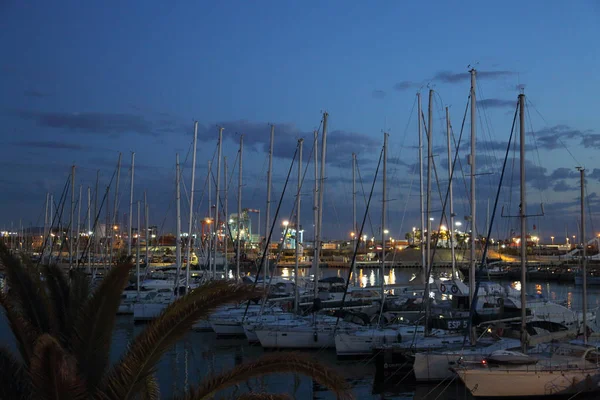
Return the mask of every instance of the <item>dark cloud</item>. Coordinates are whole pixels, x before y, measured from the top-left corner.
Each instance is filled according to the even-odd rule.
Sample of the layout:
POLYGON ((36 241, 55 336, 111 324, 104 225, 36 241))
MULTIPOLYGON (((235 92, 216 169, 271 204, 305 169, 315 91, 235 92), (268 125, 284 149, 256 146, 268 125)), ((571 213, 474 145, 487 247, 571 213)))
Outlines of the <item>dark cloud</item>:
POLYGON ((411 89, 419 88, 422 84, 423 83, 408 81, 402 81, 397 83, 392 87, 397 91, 405 91, 411 89))
MULTIPOLYGON (((434 75, 434 76, 431 80, 449 84, 458 83, 466 81, 470 79, 470 73, 468 72, 455 73, 448 71, 440 71, 434 75)), ((477 71, 477 78, 490 79, 496 79, 511 76, 517 73, 513 71, 501 70, 497 70, 495 71, 477 71)))
POLYGON ((55 149, 81 150, 85 148, 80 145, 68 142, 48 141, 20 141, 12 143, 12 145, 30 148, 55 149))
POLYGON ((581 138, 580 145, 589 146, 600 145, 600 141, 595 137, 599 135, 592 134, 590 131, 583 131, 572 128, 566 125, 557 125, 544 128, 535 132, 535 136, 538 147, 544 149, 551 150, 565 146, 565 143, 572 139, 581 138))
POLYGON ((25 90, 24 93, 24 95, 28 97, 41 98, 49 96, 49 94, 36 90, 25 90))
POLYGON ((104 113, 96 112, 74 113, 47 112, 24 110, 20 110, 15 113, 23 119, 32 121, 42 127, 62 129, 66 131, 105 135, 118 136, 130 133, 136 133, 142 135, 158 136, 162 134, 181 132, 186 128, 177 119, 169 119, 163 118, 159 120, 152 120, 140 115, 124 113, 104 113))
MULTIPOLYGON (((349 165, 352 153, 371 155, 372 151, 382 145, 379 141, 366 134, 337 130, 328 132, 327 149, 327 163, 334 165, 349 165)), ((240 134, 244 134, 244 147, 259 152, 268 153, 270 137, 270 127, 268 123, 262 123, 240 120, 238 121, 221 122, 216 124, 224 128, 224 138, 238 143, 240 134)), ((300 130, 294 124, 286 123, 275 124, 274 157, 281 158, 292 158, 299 138, 304 138, 304 154, 307 158, 313 146, 314 133, 300 130)), ((219 135, 217 126, 210 128, 202 128, 203 134, 199 135, 200 140, 208 142, 215 141, 219 135)), ((321 145, 321 134, 319 140, 319 149, 321 145)))
POLYGON ((554 170, 550 175, 550 179, 554 180, 567 179, 575 178, 579 176, 575 169, 573 169, 561 167, 554 170))
POLYGON ((584 147, 600 148, 600 134, 589 133, 585 133, 582 135, 581 144, 584 147))
POLYGON ((559 192, 564 192, 571 191, 576 189, 576 187, 568 184, 564 180, 560 180, 554 184, 554 191, 559 192))
POLYGON ((387 94, 385 91, 381 90, 375 90, 372 92, 372 96, 377 99, 381 99, 385 98, 387 94))
POLYGON ((512 108, 516 107, 516 102, 515 100, 511 100, 499 99, 492 98, 490 99, 486 99, 477 101, 477 104, 486 108, 507 108, 512 107, 512 108))

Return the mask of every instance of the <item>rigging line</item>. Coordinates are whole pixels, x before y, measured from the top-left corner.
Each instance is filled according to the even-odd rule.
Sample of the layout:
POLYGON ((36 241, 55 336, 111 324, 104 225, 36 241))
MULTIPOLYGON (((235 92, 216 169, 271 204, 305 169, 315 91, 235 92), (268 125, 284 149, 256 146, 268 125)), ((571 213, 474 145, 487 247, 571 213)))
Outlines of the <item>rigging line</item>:
MULTIPOLYGON (((531 133, 533 137, 534 146, 537 159, 538 163, 538 167, 542 167, 541 158, 539 154, 539 147, 537 142, 537 138, 531 121, 532 121, 529 109, 529 108, 526 103, 525 109, 527 113, 529 125, 530 125, 531 133)), ((544 202, 545 198, 545 194, 543 189, 539 189, 540 191, 540 202, 544 202)))
MULTIPOLYGON (((506 168, 506 162, 508 158, 515 129, 519 109, 518 105, 515 110, 511 132, 507 146, 503 165, 497 190, 492 214, 491 215, 486 239, 482 254, 481 263, 476 272, 476 282, 475 291, 473 295, 473 303, 471 306, 469 313, 469 323, 463 339, 463 348, 465 344, 473 325, 473 320, 477 303, 478 296, 477 296, 480 286, 481 280, 480 278, 484 268, 487 268, 486 259, 490 241, 489 240, 494 222, 501 190, 506 168)), ((525 290, 524 286, 521 290, 525 290)))
MULTIPOLYGON (((363 181, 358 163, 358 156, 356 159, 356 165, 357 173, 359 178, 359 182, 361 186, 362 193, 365 206, 367 205, 367 201, 366 194, 364 190, 363 181)), ((375 236, 373 224, 371 218, 370 213, 369 211, 368 216, 369 223, 371 230, 371 237, 375 236)))
MULTIPOLYGON (((55 207, 55 211, 52 216, 52 220, 48 231, 45 238, 44 237, 44 242, 42 248, 45 249, 52 232, 55 223, 58 216, 58 207, 55 207)), ((66 181, 60 198, 59 199, 59 203, 63 201, 62 199, 66 196, 67 191, 70 184, 70 174, 69 174, 66 181)), ((51 260, 52 256, 53 244, 50 248, 50 252, 49 259, 51 260)), ((42 257, 41 256, 36 265, 36 268, 39 268, 41 261, 42 257)))
MULTIPOLYGON (((413 184, 415 179, 416 171, 418 163, 413 164, 413 170, 411 175, 412 177, 409 185, 409 189, 406 200, 399 229, 399 237, 402 237, 401 236, 406 215, 409 201, 411 196, 413 184)), ((394 265, 398 251, 396 250, 398 250, 396 246, 394 246, 392 260, 392 265, 394 265)), ((413 240, 414 242, 414 237, 413 240)))
MULTIPOLYGON (((359 239, 361 237, 364 229, 367 218, 368 218, 370 205, 375 187, 380 166, 382 161, 383 155, 383 150, 382 148, 380 155, 378 163, 375 172, 369 197, 366 203, 366 208, 361 225, 359 233, 359 239)), ((343 310, 348 289, 351 278, 352 268, 349 268, 348 276, 346 280, 344 291, 340 307, 335 326, 334 331, 336 330, 339 323, 341 311, 343 310)), ((354 249, 352 260, 350 265, 353 265, 355 262, 360 244, 360 240, 357 240, 354 249)), ((381 281, 382 286, 385 284, 382 276, 381 281)), ((381 300, 383 305, 384 298, 382 298, 381 300)))
MULTIPOLYGON (((456 153, 458 154, 460 150, 461 139, 463 135, 470 103, 471 99, 470 93, 468 96, 464 114, 459 135, 459 139, 457 143, 455 136, 453 131, 452 139, 454 143, 456 153)), ((469 193, 469 190, 467 185, 467 181, 465 173, 462 162, 459 156, 458 159, 459 169, 461 173, 465 191, 465 195, 469 193)), ((467 210, 466 205, 470 205, 470 196, 467 196, 467 200, 466 204, 462 201, 463 207, 463 212, 467 215, 471 212, 467 210)), ((453 164, 453 171, 457 167, 453 164)))
MULTIPOLYGON (((415 95, 409 116, 409 118, 405 127, 403 137, 401 142, 402 144, 406 143, 406 139, 412 121, 412 117, 414 113, 417 102, 417 99, 415 95)), ((400 146, 400 150, 395 158, 399 161, 401 157, 402 151, 405 148, 404 145, 400 146)), ((395 168, 393 173, 391 177, 392 180, 395 179, 400 169, 396 168, 395 168)))
MULTIPOLYGON (((557 136, 556 138, 558 142, 562 145, 574 161, 576 166, 577 165, 584 165, 578 161, 573 154, 560 138, 560 137, 557 136)), ((541 113, 535 106, 528 96, 526 98, 526 102, 532 107, 544 122, 548 127, 550 125, 541 113)))
MULTIPOLYGON (((298 151, 298 146, 297 146, 293 156, 292 161, 288 170, 287 176, 284 185, 276 210, 272 225, 271 225, 267 239, 265 245, 265 250, 262 255, 260 264, 259 265, 253 285, 256 287, 258 279, 264 263, 267 252, 266 249, 270 242, 278 216, 283 200, 287 186, 294 164, 298 151)), ((245 320, 250 303, 249 299, 247 302, 245 311, 242 320, 245 320)))

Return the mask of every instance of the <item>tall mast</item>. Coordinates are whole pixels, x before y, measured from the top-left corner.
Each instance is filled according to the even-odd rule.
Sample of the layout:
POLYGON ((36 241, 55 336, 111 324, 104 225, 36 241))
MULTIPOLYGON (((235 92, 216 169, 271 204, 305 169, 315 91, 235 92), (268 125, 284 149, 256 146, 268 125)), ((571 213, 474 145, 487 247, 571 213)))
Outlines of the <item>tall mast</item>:
MULTIPOLYGON (((270 218, 271 212, 271 201, 272 179, 272 161, 273 157, 274 137, 274 125, 271 125, 270 136, 269 157, 269 161, 267 177, 267 198, 265 222, 265 240, 269 239, 268 238, 268 232, 270 232, 271 224, 270 218)), ((266 287, 266 269, 269 268, 269 243, 265 241, 265 255, 263 258, 267 264, 262 266, 263 276, 263 289, 267 288, 266 287)), ((238 215, 238 220, 242 216, 238 215)))
POLYGON ((92 236, 91 211, 91 189, 88 185, 87 192, 87 223, 88 221, 87 228, 88 239, 87 250, 87 268, 86 272, 89 273, 91 272, 91 257, 92 245, 91 247, 92 240, 92 236))
POLYGON ((580 184, 581 196, 580 200, 581 218, 581 230, 580 234, 583 247, 582 262, 583 286, 583 293, 582 297, 583 305, 583 317, 582 324, 584 345, 585 343, 587 346, 587 253, 587 249, 585 219, 585 208, 584 204, 585 194, 585 170, 582 166, 577 168, 580 172, 580 184))
POLYGON ((177 272, 176 271, 175 288, 175 292, 177 297, 179 294, 179 284, 181 269, 181 219, 180 182, 181 178, 180 165, 179 154, 176 154, 176 263, 175 261, 177 272))
POLYGON ((301 202, 302 170, 302 161, 303 139, 298 139, 298 146, 299 151, 298 156, 298 180, 296 202, 296 219, 295 224, 296 228, 295 237, 295 263, 294 280, 295 288, 294 292, 295 296, 294 307, 294 313, 298 315, 299 297, 299 291, 298 287, 299 283, 299 259, 301 255, 299 247, 300 245, 299 237, 300 231, 300 218, 301 214, 300 210, 301 202))
POLYGON ((75 195, 75 165, 73 165, 71 169, 71 199, 70 220, 70 224, 69 247, 69 267, 73 267, 73 252, 74 230, 74 225, 75 195))
MULTIPOLYGON (((388 134, 384 132, 383 159, 383 174, 382 197, 382 218, 381 229, 382 251, 381 270, 380 274, 381 278, 381 290, 380 294, 382 305, 382 311, 383 309, 385 292, 384 288, 385 286, 385 282, 384 278, 385 274, 385 261, 386 253, 385 248, 386 216, 387 174, 387 150, 388 134)), ((381 312, 380 314, 380 321, 381 319, 381 312)))
MULTIPOLYGON (((238 183, 238 198, 237 211, 238 215, 237 222, 237 235, 236 258, 236 276, 239 280, 240 272, 241 242, 240 242, 242 206, 241 195, 242 197, 242 181, 243 183, 242 175, 243 167, 242 169, 243 153, 243 135, 240 135, 239 160, 238 183)), ((263 280, 266 281, 266 279, 263 280)))
POLYGON ((457 278, 454 242, 454 217, 453 194, 453 156, 451 140, 451 128, 449 112, 449 108, 445 107, 446 115, 447 144, 448 158, 449 194, 449 211, 450 217, 448 230, 449 236, 449 243, 451 250, 452 275, 453 279, 457 278))
MULTIPOLYGON (((109 264, 112 268, 112 260, 114 244, 114 235, 115 233, 113 229, 116 225, 118 213, 118 199, 120 178, 121 164, 122 155, 123 154, 119 153, 118 161, 117 174, 116 185, 115 189, 114 202, 112 226, 110 227, 111 237, 109 259, 109 264)), ((108 202, 108 195, 107 200, 108 202)))
POLYGON ((48 264, 52 264, 52 257, 54 241, 52 235, 52 231, 54 223, 54 198, 53 194, 49 194, 50 208, 50 220, 49 218, 50 223, 49 232, 50 236, 49 253, 49 257, 48 264))
POLYGON ((314 159, 314 177, 313 200, 314 236, 313 262, 314 278, 314 297, 318 298, 318 282, 319 260, 318 226, 318 210, 319 206, 318 197, 319 188, 318 171, 318 131, 314 130, 314 137, 313 149, 314 159))
POLYGON ((428 123, 426 131, 428 140, 427 153, 427 185, 426 208, 427 239, 426 240, 426 258, 425 291, 425 308, 426 312, 425 317, 425 331, 428 335, 428 321, 430 314, 430 303, 429 298, 430 288, 429 279, 432 269, 433 261, 431 257, 431 238, 432 234, 431 213, 432 181, 432 160, 433 162, 432 146, 433 134, 432 136, 433 126, 433 90, 429 90, 428 117, 428 123))
POLYGON ((211 195, 212 181, 212 160, 208 160, 208 186, 207 184, 208 192, 208 237, 207 246, 208 264, 208 268, 210 272, 212 279, 216 279, 216 270, 213 271, 212 254, 212 199, 211 195))
MULTIPOLYGON (((224 180, 225 184, 224 203, 224 220, 225 224, 224 241, 224 268, 227 274, 228 272, 228 265, 229 267, 228 258, 228 243, 229 227, 228 204, 228 192, 229 186, 228 173, 227 156, 224 156, 223 160, 224 162, 224 180)), ((239 273, 236 277, 236 280, 239 280, 239 273)))
POLYGON ((476 153, 476 73, 475 69, 471 69, 470 73, 471 79, 471 92, 470 96, 471 106, 471 144, 469 160, 470 168, 470 193, 471 197, 470 201, 471 205, 471 225, 470 248, 469 288, 469 292, 470 304, 473 304, 473 301, 475 293, 476 249, 476 192, 475 180, 476 166, 475 151, 476 153))
POLYGON ((526 283, 527 261, 527 227, 526 204, 526 187, 525 164, 525 113, 524 108, 525 98, 525 94, 519 94, 520 140, 520 207, 519 214, 521 225, 520 229, 521 233, 520 247, 521 253, 521 339, 522 351, 526 352, 527 348, 526 343, 526 318, 527 314, 526 309, 526 283))
POLYGON ((419 171, 420 193, 419 197, 420 211, 420 233, 421 231, 420 239, 421 261, 421 267, 423 271, 424 282, 428 282, 427 271, 426 272, 427 264, 424 244, 425 226, 424 194, 424 182, 423 159, 423 146, 422 123, 422 112, 421 93, 417 92, 418 112, 418 123, 419 147, 418 151, 419 165, 419 171))
POLYGON ((79 188, 78 207, 77 225, 76 230, 76 249, 75 253, 76 261, 75 260, 76 267, 79 267, 79 257, 80 239, 81 215, 82 193, 82 186, 81 184, 79 188))
MULTIPOLYGON (((98 212, 98 206, 99 186, 99 182, 100 170, 97 170, 95 186, 94 197, 94 224, 92 225, 94 229, 92 235, 93 241, 92 239, 95 256, 95 263, 98 262, 98 257, 100 242, 96 237, 96 233, 98 232, 96 221, 100 221, 100 216, 98 212)), ((93 269, 96 271, 96 268, 93 269)))
POLYGON ((140 250, 141 234, 140 213, 141 205, 139 199, 137 202, 137 224, 136 247, 136 274, 137 292, 139 297, 140 289, 140 250))
POLYGON ((145 256, 146 272, 150 264, 149 251, 150 238, 151 238, 149 227, 149 206, 147 202, 147 195, 145 190, 144 193, 144 223, 145 231, 144 235, 145 241, 145 256))
POLYGON ((46 243, 48 235, 49 217, 49 192, 46 193, 45 209, 44 230, 43 236, 42 251, 42 260, 45 260, 46 248, 46 243))
POLYGON ((110 208, 109 210, 110 202, 109 198, 110 196, 110 185, 106 186, 105 202, 106 200, 105 218, 106 216, 105 228, 105 240, 103 252, 103 257, 106 270, 110 267, 109 250, 110 245, 108 241, 113 229, 112 229, 110 217, 110 208))
MULTIPOLYGON (((131 152, 131 160, 130 183, 130 193, 129 212, 128 235, 128 256, 131 256, 132 252, 132 234, 133 212, 133 207, 134 185, 134 176, 135 156, 135 152, 131 152)), ((139 231, 138 234, 139 237, 139 231)))
POLYGON ((320 173, 319 196, 319 201, 318 210, 319 214, 318 223, 319 253, 321 248, 322 236, 323 205, 324 203, 325 172, 326 162, 325 164, 326 156, 327 129, 328 113, 324 111, 323 116, 323 129, 321 150, 320 173))
MULTIPOLYGON (((215 271, 216 269, 216 262, 218 249, 219 237, 219 215, 220 203, 219 199, 221 187, 221 168, 222 146, 222 133, 224 128, 220 126, 219 131, 218 141, 217 168, 216 187, 215 210, 215 225, 214 223, 215 231, 214 253, 215 255, 215 271)), ((226 267, 225 264, 223 268, 226 274, 226 267)))
POLYGON ((186 270, 186 275, 185 286, 186 294, 189 290, 189 286, 191 274, 191 250, 192 244, 193 222, 194 200, 195 180, 196 158, 197 139, 198 123, 196 120, 194 123, 194 131, 192 165, 191 178, 190 201, 189 219, 188 232, 188 236, 186 253, 187 257, 186 270))
MULTIPOLYGON (((352 196, 353 218, 352 232, 353 242, 353 247, 356 248, 356 244, 361 240, 356 236, 358 235, 356 219, 356 154, 352 152, 352 196)), ((355 287, 357 283, 355 258, 353 256, 352 261, 352 273, 353 283, 355 287)))

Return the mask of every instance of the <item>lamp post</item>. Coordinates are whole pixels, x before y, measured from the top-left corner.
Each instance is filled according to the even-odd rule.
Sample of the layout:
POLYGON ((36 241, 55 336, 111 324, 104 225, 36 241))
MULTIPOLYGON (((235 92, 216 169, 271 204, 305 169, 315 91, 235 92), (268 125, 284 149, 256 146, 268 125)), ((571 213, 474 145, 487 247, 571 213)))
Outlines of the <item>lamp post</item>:
POLYGON ((554 241, 555 237, 553 236, 549 237, 551 238, 551 242, 553 246, 554 245, 554 241))

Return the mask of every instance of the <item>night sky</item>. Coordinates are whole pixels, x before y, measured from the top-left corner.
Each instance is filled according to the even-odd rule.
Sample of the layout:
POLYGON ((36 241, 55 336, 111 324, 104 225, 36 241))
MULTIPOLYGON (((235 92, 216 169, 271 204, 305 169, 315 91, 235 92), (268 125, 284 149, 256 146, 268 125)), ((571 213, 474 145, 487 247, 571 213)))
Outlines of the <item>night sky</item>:
MULTIPOLYGON (((439 191, 445 193, 448 180, 444 107, 449 106, 454 134, 458 141, 469 91, 469 65, 478 69, 477 180, 478 231, 483 233, 488 198, 493 205, 519 91, 527 94, 527 174, 529 213, 538 215, 543 201, 545 216, 532 218, 528 226, 549 242, 552 234, 561 242, 578 231, 579 199, 579 165, 587 168, 588 236, 600 234, 600 166, 597 154, 600 147, 600 115, 598 108, 600 59, 596 43, 600 35, 600 4, 596 1, 409 2, 313 1, 54 1, 0 0, 1 168, 0 229, 16 224, 43 226, 45 194, 50 191, 58 198, 74 163, 76 167, 76 187, 93 187, 99 169, 102 193, 115 168, 119 151, 123 154, 119 210, 122 218, 129 204, 129 171, 131 152, 136 152, 135 200, 147 193, 152 223, 167 231, 174 229, 175 155, 179 153, 184 164, 183 230, 187 230, 193 122, 200 121, 195 205, 203 218, 208 207, 205 192, 207 161, 214 158, 219 125, 224 127, 223 155, 227 155, 230 175, 229 210, 236 212, 238 135, 245 135, 243 207, 265 209, 267 158, 270 123, 275 124, 274 209, 279 199, 297 140, 305 137, 305 164, 312 149, 312 131, 320 126, 322 110, 330 113, 329 124, 324 222, 325 238, 349 238, 352 225, 351 153, 357 153, 363 189, 368 196, 386 130, 389 134, 388 195, 388 227, 391 237, 401 237, 419 223, 418 198, 416 91, 422 90, 425 116, 429 88, 434 89, 433 146, 440 189, 434 184, 433 215, 437 221, 441 210, 439 191)), ((463 171, 456 171, 455 204, 457 218, 463 221, 468 212, 466 159, 470 122, 466 119, 459 158, 463 171)), ((511 149, 501 201, 505 215, 518 213, 518 160, 511 149)), ((312 238, 312 165, 304 180, 301 222, 312 238)), ((366 233, 376 236, 381 224, 381 181, 376 184, 366 233)), ((501 218, 499 208, 493 237, 506 237, 519 226, 517 219, 501 218)), ((296 175, 294 171, 277 221, 288 220, 296 189, 296 175)), ((359 183, 358 219, 365 211, 362 189, 359 183)))

